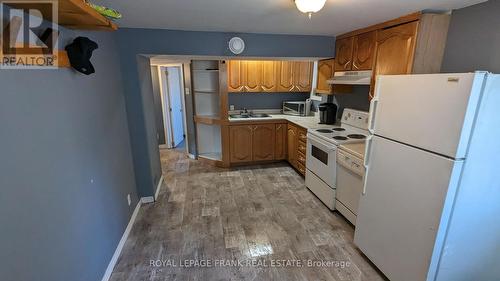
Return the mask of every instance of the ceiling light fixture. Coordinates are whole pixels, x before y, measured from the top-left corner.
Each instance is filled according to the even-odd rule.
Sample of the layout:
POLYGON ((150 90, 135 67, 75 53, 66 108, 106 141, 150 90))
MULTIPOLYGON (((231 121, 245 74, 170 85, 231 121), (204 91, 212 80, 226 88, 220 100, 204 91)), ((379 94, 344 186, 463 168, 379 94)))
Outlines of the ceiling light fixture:
POLYGON ((317 12, 321 10, 324 6, 326 2, 326 0, 294 0, 298 10, 304 13, 308 13, 309 18, 311 18, 312 14, 317 12))

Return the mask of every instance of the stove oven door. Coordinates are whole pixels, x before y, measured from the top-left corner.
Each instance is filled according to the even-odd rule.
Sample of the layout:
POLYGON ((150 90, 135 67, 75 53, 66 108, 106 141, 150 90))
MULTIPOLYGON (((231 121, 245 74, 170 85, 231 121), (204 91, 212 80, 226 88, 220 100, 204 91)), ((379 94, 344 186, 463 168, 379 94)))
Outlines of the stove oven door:
POLYGON ((317 176, 329 186, 334 189, 336 185, 336 153, 337 147, 335 144, 327 142, 318 137, 308 133, 307 138, 307 145, 306 168, 317 176))

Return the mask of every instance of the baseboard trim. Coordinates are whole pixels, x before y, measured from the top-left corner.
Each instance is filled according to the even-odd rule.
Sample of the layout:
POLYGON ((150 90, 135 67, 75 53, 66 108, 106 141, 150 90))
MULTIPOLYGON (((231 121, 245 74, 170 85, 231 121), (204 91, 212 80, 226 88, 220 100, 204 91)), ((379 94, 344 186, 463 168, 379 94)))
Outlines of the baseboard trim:
POLYGON ((188 153, 188 157, 192 159, 196 159, 195 155, 188 153))
POLYGON ((127 226, 120 240, 110 261, 102 279, 102 281, 108 281, 110 278, 114 268, 122 251, 126 241, 134 224, 139 211, 142 204, 140 199, 136 206, 127 226))
POLYGON ((162 186, 162 185, 164 178, 163 174, 162 174, 158 183, 154 198, 155 202, 158 199, 159 193, 162 186))
POLYGON ((140 200, 142 204, 153 203, 155 200, 153 196, 149 196, 147 197, 142 197, 140 200))

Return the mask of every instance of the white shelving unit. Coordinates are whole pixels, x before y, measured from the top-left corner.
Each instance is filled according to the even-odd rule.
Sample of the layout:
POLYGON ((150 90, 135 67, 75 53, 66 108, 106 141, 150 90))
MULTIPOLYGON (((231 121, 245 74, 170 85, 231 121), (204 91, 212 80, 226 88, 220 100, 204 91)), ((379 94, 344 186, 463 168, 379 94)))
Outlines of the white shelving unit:
POLYGON ((218 61, 213 61, 202 60, 198 61, 193 61, 192 65, 193 75, 193 83, 196 115, 201 116, 219 116, 220 112, 219 82, 218 61))
POLYGON ((221 129, 220 125, 210 125, 198 123, 197 125, 198 141, 198 152, 199 156, 205 158, 213 160, 221 160, 222 151, 221 144, 221 129))
MULTIPOLYGON (((215 60, 194 60, 192 63, 192 72, 195 115, 201 117, 219 118, 220 114, 219 73, 219 61, 215 60)), ((197 131, 198 155, 201 157, 217 161, 221 160, 221 125, 196 123, 197 131)))

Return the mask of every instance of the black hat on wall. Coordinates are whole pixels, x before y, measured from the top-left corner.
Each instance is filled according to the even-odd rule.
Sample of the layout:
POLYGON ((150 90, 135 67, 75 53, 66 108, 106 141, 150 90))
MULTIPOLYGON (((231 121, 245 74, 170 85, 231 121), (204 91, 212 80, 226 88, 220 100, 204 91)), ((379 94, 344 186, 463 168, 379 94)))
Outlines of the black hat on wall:
POLYGON ((95 72, 95 70, 90 60, 93 51, 98 48, 98 44, 86 37, 76 37, 73 42, 65 47, 66 52, 67 50, 69 60, 72 67, 76 70, 84 74, 89 75, 95 72))

